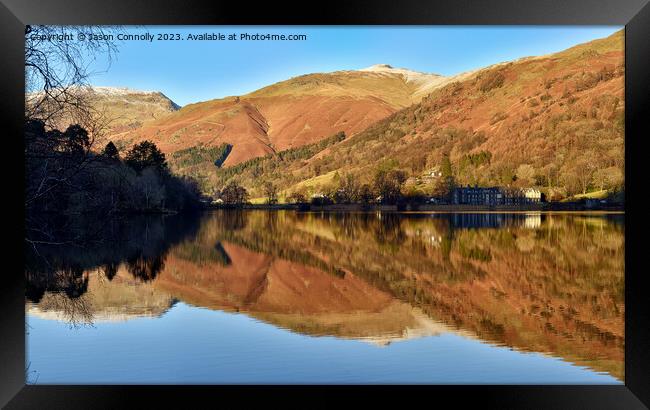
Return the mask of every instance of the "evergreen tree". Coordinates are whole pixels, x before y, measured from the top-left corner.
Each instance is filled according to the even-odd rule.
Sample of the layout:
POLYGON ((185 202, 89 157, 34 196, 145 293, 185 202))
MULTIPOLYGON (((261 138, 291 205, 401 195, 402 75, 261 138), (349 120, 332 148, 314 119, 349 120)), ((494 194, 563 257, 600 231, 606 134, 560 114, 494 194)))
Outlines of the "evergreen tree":
POLYGON ((149 141, 144 141, 134 146, 125 156, 125 163, 134 170, 139 173, 146 168, 152 167, 162 173, 166 172, 168 169, 165 154, 161 152, 153 142, 149 141))
POLYGON ((441 172, 443 177, 452 177, 453 175, 453 171, 452 167, 451 162, 448 155, 444 154, 441 167, 441 172))
POLYGON ((102 154, 105 158, 112 159, 119 159, 119 152, 117 148, 111 140, 105 147, 102 153, 102 154))

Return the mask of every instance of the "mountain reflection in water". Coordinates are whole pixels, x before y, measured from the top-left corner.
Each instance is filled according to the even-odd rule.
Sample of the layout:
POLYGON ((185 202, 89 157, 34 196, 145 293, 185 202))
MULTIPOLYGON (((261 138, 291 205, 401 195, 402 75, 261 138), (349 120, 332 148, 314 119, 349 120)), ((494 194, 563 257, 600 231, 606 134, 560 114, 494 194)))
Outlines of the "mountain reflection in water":
POLYGON ((145 217, 114 224, 99 240, 82 248, 71 246, 27 247, 26 288, 27 309, 30 316, 63 321, 72 326, 163 315, 178 301, 201 308, 243 313, 257 320, 304 335, 356 339, 382 345, 401 340, 448 333, 522 351, 543 353, 624 380, 624 215, 529 213, 466 213, 444 214, 416 213, 314 213, 229 210, 211 212, 196 218, 166 217, 145 217))

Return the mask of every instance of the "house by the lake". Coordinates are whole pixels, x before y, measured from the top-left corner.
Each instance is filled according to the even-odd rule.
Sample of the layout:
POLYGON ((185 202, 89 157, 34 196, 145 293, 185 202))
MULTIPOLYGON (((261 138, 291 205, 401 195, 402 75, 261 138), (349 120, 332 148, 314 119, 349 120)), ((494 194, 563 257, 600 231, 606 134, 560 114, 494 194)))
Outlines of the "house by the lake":
POLYGON ((494 187, 485 188, 476 186, 472 187, 469 186, 465 187, 458 187, 454 189, 452 196, 452 202, 455 204, 480 205, 486 205, 491 206, 503 204, 503 193, 500 188, 494 187))
POLYGON ((521 190, 521 191, 523 198, 529 203, 537 203, 542 202, 542 195, 541 191, 535 188, 525 188, 521 190))
POLYGON ((542 202, 542 195, 540 190, 534 188, 514 189, 506 189, 498 187, 489 187, 468 186, 464 187, 458 187, 453 190, 452 199, 453 204, 494 206, 501 205, 514 205, 533 204, 542 202))

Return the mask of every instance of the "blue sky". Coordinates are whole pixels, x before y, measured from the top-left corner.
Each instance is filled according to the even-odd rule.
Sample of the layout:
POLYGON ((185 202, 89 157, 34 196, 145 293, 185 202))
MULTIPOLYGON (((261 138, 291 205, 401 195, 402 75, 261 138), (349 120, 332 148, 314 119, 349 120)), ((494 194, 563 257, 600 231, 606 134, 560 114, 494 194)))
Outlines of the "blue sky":
POLYGON ((103 57, 99 56, 91 68, 97 73, 90 80, 94 85, 127 87, 136 89, 161 91, 180 105, 251 92, 261 87, 302 74, 362 68, 379 63, 425 72, 450 75, 504 61, 559 51, 580 43, 607 36, 623 28, 616 26, 478 26, 344 27, 288 26, 284 27, 240 26, 149 26, 125 28, 127 34, 158 33, 178 33, 185 39, 188 33, 236 33, 307 34, 306 41, 135 41, 118 41, 119 53, 109 66, 103 57))

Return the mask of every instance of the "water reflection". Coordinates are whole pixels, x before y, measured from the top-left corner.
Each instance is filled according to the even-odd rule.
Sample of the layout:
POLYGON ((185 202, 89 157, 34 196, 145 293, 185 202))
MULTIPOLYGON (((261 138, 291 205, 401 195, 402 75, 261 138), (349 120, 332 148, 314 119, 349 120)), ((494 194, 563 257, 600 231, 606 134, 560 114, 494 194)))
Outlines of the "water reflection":
MULTIPOLYGON (((164 261, 170 248, 197 234, 200 221, 196 218, 185 218, 153 216, 143 216, 124 219, 115 219, 98 229, 94 229, 101 221, 88 224, 84 221, 82 230, 89 232, 92 228, 92 236, 85 235, 82 242, 70 242, 63 245, 53 244, 27 244, 25 272, 26 282, 26 298, 28 305, 49 312, 49 317, 58 317, 74 326, 91 324, 98 317, 106 317, 108 312, 130 312, 137 315, 138 310, 149 311, 146 298, 135 295, 135 307, 123 303, 121 295, 126 294, 129 287, 142 288, 141 284, 155 279, 164 267, 164 261), (131 277, 125 282, 124 278, 113 282, 120 270, 127 270, 131 277), (107 293, 114 294, 110 306, 98 300, 107 298, 107 293)), ((168 301, 160 311, 170 307, 173 299, 167 296, 168 301)))
POLYGON ((146 218, 115 226, 105 240, 84 249, 56 247, 28 250, 26 295, 30 314, 74 322, 127 319, 134 316, 160 316, 178 300, 188 304, 216 310, 242 312, 261 321, 305 335, 360 339, 383 345, 399 340, 449 332, 525 351, 542 352, 623 379, 624 329, 624 215, 524 213, 517 214, 337 213, 308 213, 248 211, 216 211, 198 219, 146 218))

